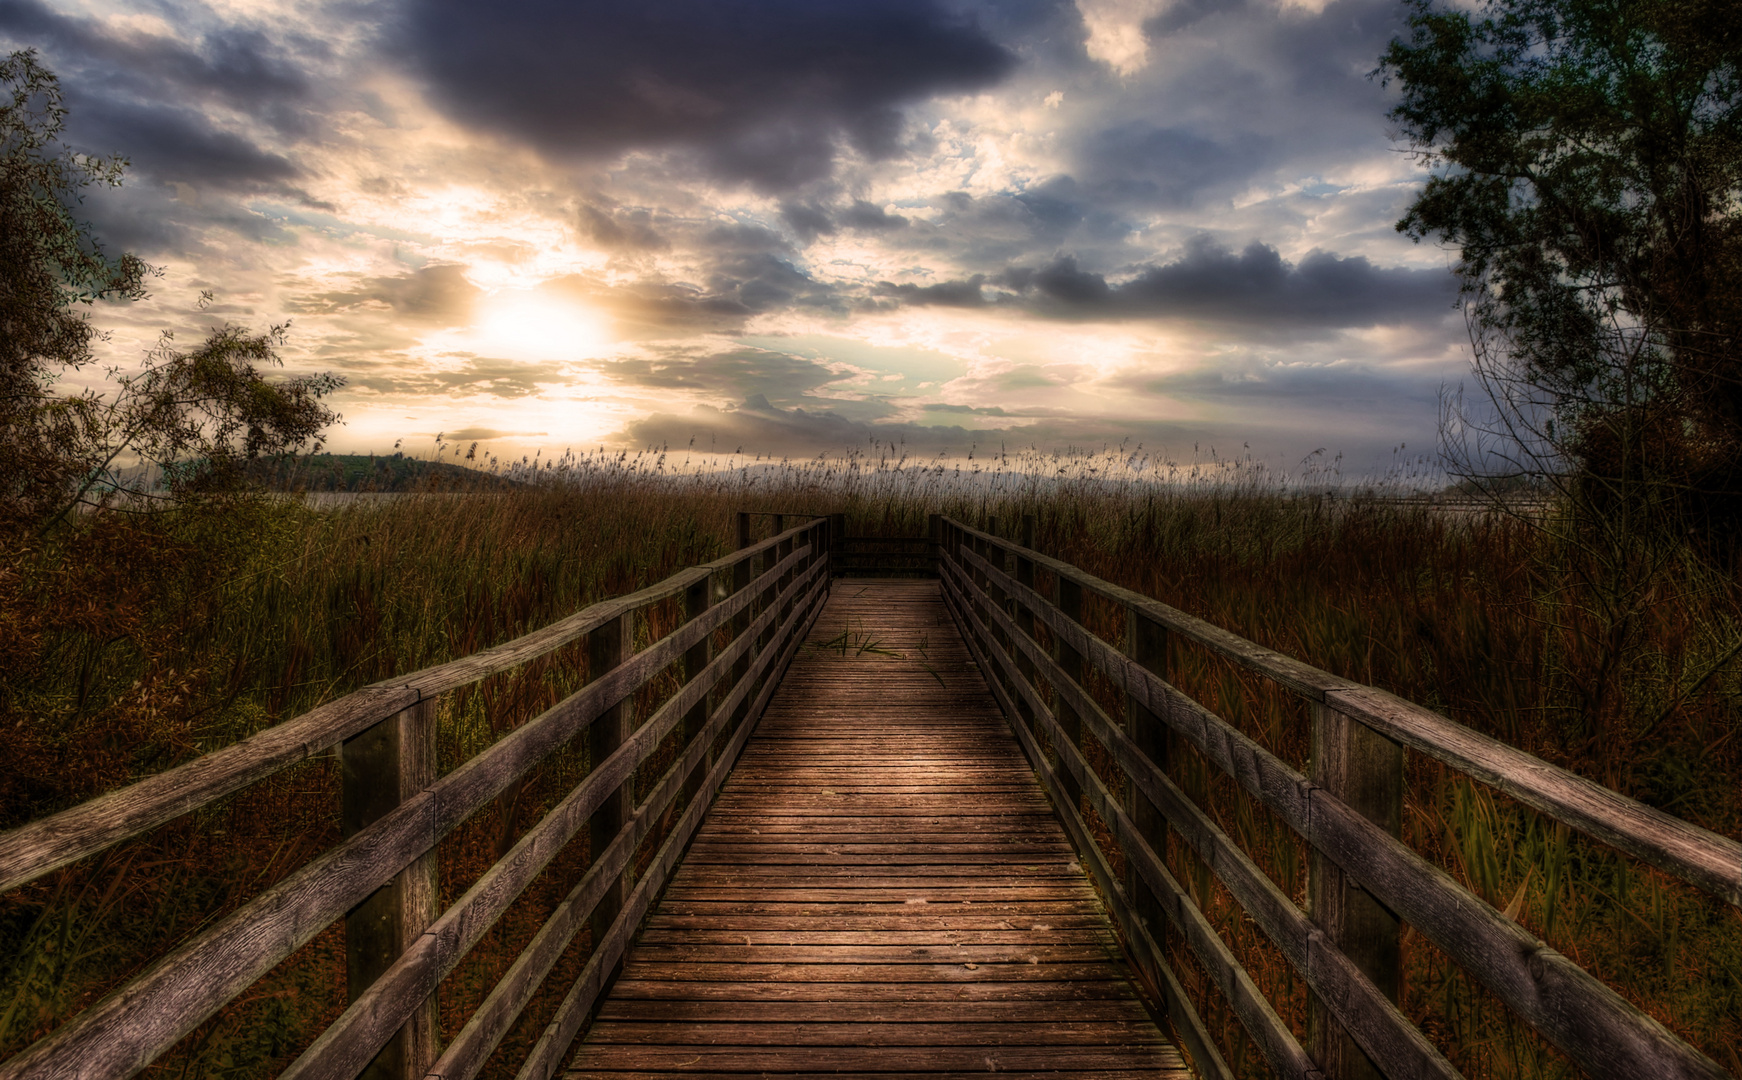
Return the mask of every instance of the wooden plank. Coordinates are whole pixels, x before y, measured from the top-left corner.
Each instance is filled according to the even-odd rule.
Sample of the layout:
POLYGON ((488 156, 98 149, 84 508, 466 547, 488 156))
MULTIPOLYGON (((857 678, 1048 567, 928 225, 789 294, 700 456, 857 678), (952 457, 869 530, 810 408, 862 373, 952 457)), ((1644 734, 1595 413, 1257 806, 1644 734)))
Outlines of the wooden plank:
MULTIPOLYGON (((998 1070, 1002 1080, 1087 1080, 1166 1080, 1172 1076, 1183 1080, 1187 1074, 1143 1068, 1139 1069, 1072 1069, 1065 1073, 1050 1069, 1043 1072, 998 1070)), ((891 1072, 854 1072, 831 1069, 823 1072, 792 1072, 780 1074, 781 1080, 889 1080, 891 1072)), ((693 1061, 680 1071, 670 1072, 635 1069, 632 1074, 636 1080, 681 1080, 698 1076, 693 1061)), ((978 1070, 959 1072, 931 1072, 923 1075, 936 1080, 984 1080, 989 1068, 983 1064, 978 1070)), ((711 1068, 705 1075, 720 1080, 769 1080, 770 1073, 760 1070, 748 1072, 719 1071, 711 1068)), ((570 1073, 571 1080, 616 1079, 626 1074, 615 1070, 604 1071, 589 1069, 570 1073)), ((912 1070, 903 1070, 910 1076, 912 1070)))
MULTIPOLYGON (((1091 727, 1149 801, 1166 815, 1284 955, 1368 1051, 1385 1062, 1389 1075, 1454 1080, 1459 1074, 1364 973, 1320 934, 1315 926, 1253 865, 1243 852, 1096 708, 1084 713, 1091 727)), ((1215 956, 1199 958, 1239 992, 1239 976, 1226 969, 1237 962, 1208 932, 1199 913, 1122 806, 1118 805, 1074 751, 1065 763, 1081 775, 1087 791, 1135 871, 1143 877, 1166 912, 1181 926, 1195 951, 1207 950, 1215 956)), ((1286 1043, 1275 1049, 1290 1071, 1308 1067, 1286 1043)), ((1037 699, 1030 704, 1044 724, 1051 721, 1045 707, 1037 699)), ((1279 1039, 1261 1015, 1255 1019, 1272 1030, 1271 1040, 1279 1039)))
MULTIPOLYGON (((645 999, 663 1001, 891 1002, 927 1002, 986 1001, 1030 1003, 1056 1002, 1054 1015, 1074 1015, 1074 1004, 1081 1001, 1140 1001, 1130 982, 1117 979, 1073 981, 984 982, 946 982, 936 981, 865 983, 657 980, 623 977, 612 987, 611 1000, 645 999)), ((1047 1015, 1046 1007, 1031 1007, 1031 1015, 1047 1015)))
POLYGON ((1090 1068, 1167 1069, 1177 1060, 1172 1048, 1146 1044, 1121 1047, 960 1045, 835 1047, 786 1046, 777 1048, 712 1046, 687 1042, 656 1046, 625 1046, 587 1041, 576 1054, 571 1067, 578 1073, 616 1069, 642 1073, 651 1070, 698 1067, 704 1071, 767 1070, 771 1058, 776 1056, 784 1071, 869 1070, 915 1075, 919 1070, 964 1071, 978 1067, 983 1073, 1022 1069, 1071 1070, 1090 1068))
MULTIPOLYGON (((869 1021, 850 1022, 720 1021, 712 1018, 702 1021, 598 1020, 587 1036, 590 1044, 667 1045, 677 1040, 723 1046, 929 1047, 945 1042, 992 1046, 1154 1046, 1166 1041, 1147 1015, 1136 1020, 1088 1021, 1083 1020, 992 1024, 963 1021, 944 1023, 869 1021)), ((941 1010, 933 1009, 933 1020, 941 1010)))
POLYGON ((802 650, 664 895, 572 1060, 570 1076, 735 1070, 791 1075, 820 1070, 893 1070, 907 1075, 1037 1067, 1083 1076, 1108 1067, 1149 1076, 1184 1077, 1181 1060, 1140 1004, 1097 900, 930 581, 837 586, 812 636, 825 642, 849 622, 897 656, 802 650))
MULTIPOLYGON (((1185 1074, 1144 1069, 1073 1069, 1064 1073, 1054 1070, 1039 1072, 1023 1070, 999 1070, 1000 1077, 1010 1080, 1108 1080, 1160 1080, 1177 1076, 1183 1080, 1185 1074)), ((780 1074, 780 1080, 890 1080, 891 1072, 857 1072, 832 1069, 820 1072, 793 1072, 780 1074)), ((693 1062, 676 1072, 636 1070, 631 1074, 636 1080, 676 1080, 696 1077, 698 1073, 693 1062)), ((761 1070, 749 1072, 719 1071, 711 1068, 704 1075, 722 1080, 769 1080, 772 1074, 761 1070)), ((922 1075, 939 1080, 985 1080, 989 1068, 983 1063, 979 1070, 959 1072, 930 1072, 922 1075)), ((625 1074, 619 1071, 604 1071, 589 1069, 568 1074, 575 1080, 591 1080, 595 1078, 622 1078, 625 1074)))
MULTIPOLYGON (((946 1012, 929 1001, 843 1002, 839 1001, 803 1002, 767 1000, 745 1001, 706 1001, 660 1000, 615 996, 600 1007, 599 1020, 737 1023, 940 1023, 946 1018, 953 1023, 1027 1025, 1033 1023, 1035 1010, 1028 1001, 955 1001, 946 1012)), ((1135 998, 1074 1001, 1068 1015, 1077 1022, 1120 1021, 1137 1024, 1149 1020, 1149 1014, 1135 998)))

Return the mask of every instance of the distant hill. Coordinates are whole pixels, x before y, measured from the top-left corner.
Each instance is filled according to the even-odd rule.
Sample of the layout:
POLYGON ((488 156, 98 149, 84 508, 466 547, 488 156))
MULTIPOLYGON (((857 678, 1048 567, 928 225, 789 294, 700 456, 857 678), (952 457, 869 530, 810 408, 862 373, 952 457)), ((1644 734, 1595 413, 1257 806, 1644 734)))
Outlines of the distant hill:
POLYGON ((268 490, 307 492, 417 492, 463 490, 500 490, 519 486, 515 482, 459 465, 410 457, 400 453, 380 456, 372 455, 319 454, 280 461, 257 461, 250 466, 250 478, 268 490))

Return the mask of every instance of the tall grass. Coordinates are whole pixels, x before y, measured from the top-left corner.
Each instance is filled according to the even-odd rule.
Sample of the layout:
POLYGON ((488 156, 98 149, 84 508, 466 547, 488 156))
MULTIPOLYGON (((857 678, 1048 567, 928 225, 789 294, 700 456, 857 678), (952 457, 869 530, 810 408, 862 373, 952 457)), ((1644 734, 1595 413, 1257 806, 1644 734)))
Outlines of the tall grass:
MULTIPOLYGON (((1591 592, 1598 576, 1544 518, 1445 511, 1413 498, 1424 466, 1403 460, 1374 488, 1351 492, 1332 462, 1309 461, 1289 476, 1247 460, 1174 463, 1123 449, 1084 455, 1007 454, 915 462, 886 446, 865 453, 801 463, 593 453, 494 466, 507 489, 322 502, 263 497, 151 518, 91 518, 47 544, 16 541, 0 563, 0 644, 11 658, 0 678, 0 721, 17 751, 0 763, 0 826, 31 819, 210 750, 366 683, 473 652, 726 551, 735 509, 846 514, 850 534, 918 535, 939 511, 1007 532, 1034 515, 1040 549, 1338 674, 1374 683, 1726 835, 1742 836, 1742 744, 1735 657, 1742 624, 1734 573, 1687 556, 1657 560, 1645 602, 1618 606, 1591 592)), ((223 912, 233 909, 337 839, 337 771, 326 757, 0 899, 0 1055, 18 1050, 223 912)), ((1738 1073, 1742 1071, 1742 918, 1417 756, 1411 756, 1406 835, 1418 850, 1738 1073)), ((157 1071, 210 1076, 270 1076, 344 1007, 343 935, 332 929, 285 962, 243 1000, 187 1038, 157 1071)), ((1471 1077, 1562 1076, 1569 1068, 1413 932, 1406 937, 1405 1009, 1471 1077)), ((586 679, 584 660, 569 654, 443 700, 441 766, 448 770, 586 679)), ((1290 762, 1307 764, 1305 709, 1268 685, 1181 644, 1170 658, 1175 681, 1290 762)), ((444 900, 453 898, 586 770, 579 753, 556 758, 515 795, 480 812, 439 849, 444 900)), ((443 985, 443 1029, 450 1035, 587 862, 584 842, 565 852, 443 985)), ((1304 901, 1307 854, 1298 840, 1186 748, 1171 767, 1285 892, 1304 901)), ((1166 857, 1292 1024, 1304 1034, 1305 992, 1202 866, 1177 845, 1166 857)), ((1231 1017, 1211 1011, 1227 1054, 1257 1075, 1231 1017)), ((540 998, 490 1071, 534 1034, 555 1000, 540 998)), ((1177 946, 1177 966, 1205 1004, 1215 994, 1177 946)), ((1117 640, 1119 613, 1090 605, 1091 629, 1117 640)), ((589 946, 583 934, 557 972, 573 976, 589 946)), ((638 633, 652 639, 669 629, 658 612, 638 633)))

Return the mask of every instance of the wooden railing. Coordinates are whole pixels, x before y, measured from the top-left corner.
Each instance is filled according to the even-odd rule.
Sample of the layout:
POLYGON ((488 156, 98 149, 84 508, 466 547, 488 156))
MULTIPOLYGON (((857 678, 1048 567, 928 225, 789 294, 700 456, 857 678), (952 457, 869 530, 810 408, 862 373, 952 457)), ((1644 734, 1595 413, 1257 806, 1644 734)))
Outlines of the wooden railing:
POLYGON ((813 517, 717 561, 691 568, 639 592, 599 603, 519 639, 452 662, 361 689, 222 750, 56 815, 0 834, 0 891, 13 889, 224 797, 297 762, 334 749, 341 756, 343 840, 0 1066, 0 1078, 127 1077, 139 1071, 326 928, 344 919, 351 1005, 290 1067, 285 1077, 473 1078, 581 929, 591 927, 592 953, 518 1073, 521 1078, 549 1080, 752 730, 828 593, 829 520, 813 517), (436 777, 434 731, 440 696, 569 645, 585 645, 589 679, 581 689, 446 774, 436 777), (586 828, 592 860, 584 873, 448 1046, 436 1046, 435 991, 440 982, 556 855, 586 828), (589 773, 445 911, 436 911, 435 847, 449 832, 553 754, 578 752, 584 739, 589 773), (638 612, 675 601, 683 609, 676 629, 636 651, 633 632, 638 612), (681 685, 638 727, 631 716, 633 695, 657 676, 675 672, 681 685), (682 742, 675 759, 644 791, 635 786, 636 771, 676 734, 682 742), (639 875, 633 858, 644 841, 660 845, 639 875), (677 805, 684 807, 675 825, 660 825, 677 805))
POLYGON ((941 517, 933 521, 945 598, 1100 890, 1140 973, 1160 1000, 1203 1076, 1232 1076, 1194 1005, 1164 961, 1163 935, 1171 928, 1199 962, 1275 1075, 1285 1077, 1456 1077, 1460 1074, 1398 1008, 1401 927, 1414 927, 1590 1076, 1726 1078, 1716 1064, 1406 846, 1400 838, 1406 750, 1425 755, 1733 905, 1742 906, 1742 844, 1669 816, 1385 692, 1330 675, 1032 550, 1032 519, 1024 522, 1022 544, 941 517), (1189 641, 1307 700, 1313 724, 1310 776, 1296 770, 1168 682, 1168 636, 1189 641), (1304 840, 1311 850, 1306 912, 1285 894, 1177 783, 1168 766, 1171 740, 1185 740, 1304 840), (1204 864, 1308 986, 1308 1047, 1302 1045, 1165 862, 1169 829, 1204 864), (1093 634, 1083 625, 1086 595, 1123 609, 1125 626, 1117 642, 1093 634), (1090 669, 1105 677, 1124 700, 1123 715, 1111 716, 1088 690, 1090 669), (1089 828, 1091 809, 1127 868, 1119 876, 1089 828), (1106 783, 1084 753, 1090 736, 1123 779, 1106 783))

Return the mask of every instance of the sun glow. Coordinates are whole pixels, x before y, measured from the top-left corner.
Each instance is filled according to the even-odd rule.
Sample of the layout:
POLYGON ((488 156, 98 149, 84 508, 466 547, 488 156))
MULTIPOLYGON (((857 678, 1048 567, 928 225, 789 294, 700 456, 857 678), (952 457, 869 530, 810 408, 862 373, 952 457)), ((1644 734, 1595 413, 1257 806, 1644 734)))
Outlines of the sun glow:
POLYGON ((586 307, 523 290, 503 290, 481 303, 482 313, 469 336, 478 352, 520 361, 589 359, 603 355, 615 344, 607 318, 586 307))

